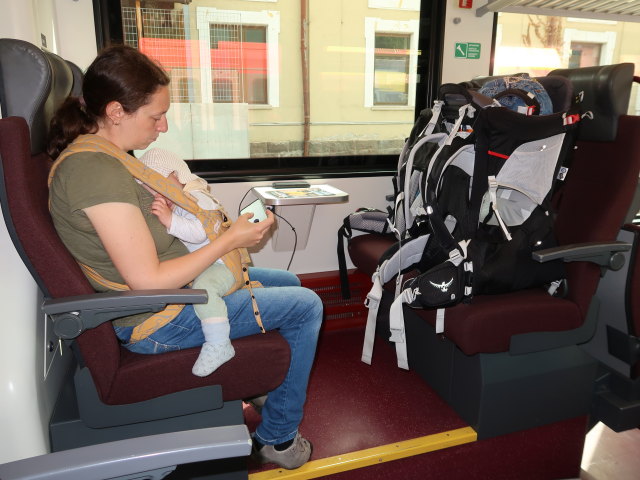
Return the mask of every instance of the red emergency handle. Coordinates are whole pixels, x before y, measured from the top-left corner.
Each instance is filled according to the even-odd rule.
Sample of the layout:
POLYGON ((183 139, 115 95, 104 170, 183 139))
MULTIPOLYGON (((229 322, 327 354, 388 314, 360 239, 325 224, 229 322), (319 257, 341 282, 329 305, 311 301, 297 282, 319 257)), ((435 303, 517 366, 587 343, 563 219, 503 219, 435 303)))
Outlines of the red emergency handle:
POLYGON ((469 9, 473 7, 472 6, 473 0, 459 0, 459 7, 461 8, 465 8, 469 9))

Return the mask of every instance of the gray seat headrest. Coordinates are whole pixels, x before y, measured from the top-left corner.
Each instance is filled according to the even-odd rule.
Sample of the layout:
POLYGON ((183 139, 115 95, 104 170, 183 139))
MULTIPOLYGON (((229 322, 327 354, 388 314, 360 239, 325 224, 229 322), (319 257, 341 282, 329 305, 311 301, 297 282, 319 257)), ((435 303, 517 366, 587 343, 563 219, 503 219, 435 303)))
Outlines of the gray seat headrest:
POLYGON ((30 127, 32 155, 44 151, 51 119, 55 111, 70 94, 73 84, 73 74, 67 62, 57 55, 43 51, 31 43, 16 39, 2 38, 0 42, 0 101, 3 117, 16 116, 24 117, 30 127))
POLYGON ((580 108, 582 112, 592 111, 593 115, 593 120, 584 119, 580 124, 578 139, 588 141, 614 141, 617 133, 618 117, 627 113, 633 77, 634 67, 633 63, 622 63, 622 64, 566 69, 558 69, 553 71, 548 75, 556 75, 568 78, 573 85, 575 95, 581 94, 583 98, 580 108))

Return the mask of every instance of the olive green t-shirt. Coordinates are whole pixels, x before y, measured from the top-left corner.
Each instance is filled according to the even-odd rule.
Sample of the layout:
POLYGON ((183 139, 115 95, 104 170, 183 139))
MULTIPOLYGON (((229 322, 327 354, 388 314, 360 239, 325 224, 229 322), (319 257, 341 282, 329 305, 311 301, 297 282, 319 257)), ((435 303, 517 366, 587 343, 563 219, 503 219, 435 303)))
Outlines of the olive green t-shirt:
MULTIPOLYGON (((167 233, 165 228, 150 210, 154 197, 135 180, 119 160, 104 153, 94 152, 82 152, 71 155, 58 166, 50 187, 50 209, 55 227, 63 242, 77 261, 93 268, 106 279, 118 283, 125 283, 112 262, 90 221, 83 210, 88 207, 111 202, 129 203, 140 208, 153 238, 160 262, 187 254, 187 248, 175 237, 167 233)), ((117 321, 117 325, 136 325, 152 314, 143 314, 124 318, 117 321)), ((107 291, 107 288, 89 279, 93 287, 98 291, 107 291)))

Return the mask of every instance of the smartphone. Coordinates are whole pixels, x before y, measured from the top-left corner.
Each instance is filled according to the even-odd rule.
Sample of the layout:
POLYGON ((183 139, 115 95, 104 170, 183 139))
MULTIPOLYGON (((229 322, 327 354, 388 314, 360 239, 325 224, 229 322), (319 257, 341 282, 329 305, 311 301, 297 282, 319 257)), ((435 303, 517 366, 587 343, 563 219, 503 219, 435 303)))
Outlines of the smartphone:
POLYGON ((240 213, 242 215, 246 213, 253 213, 253 217, 249 219, 250 222, 257 223, 263 220, 267 219, 265 208, 261 200, 259 199, 253 202, 241 210, 240 213))

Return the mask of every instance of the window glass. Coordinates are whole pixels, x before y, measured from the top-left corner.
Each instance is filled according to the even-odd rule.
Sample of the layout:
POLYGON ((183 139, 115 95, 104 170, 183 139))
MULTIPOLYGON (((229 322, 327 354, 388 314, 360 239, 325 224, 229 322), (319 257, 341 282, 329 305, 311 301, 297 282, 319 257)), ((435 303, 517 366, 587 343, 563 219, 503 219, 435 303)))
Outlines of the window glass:
POLYGON ((267 75, 266 26, 248 26, 228 24, 210 24, 210 30, 212 92, 213 103, 234 103, 267 104, 267 75))
POLYGON ((299 3, 282 0, 259 1, 239 0, 195 0, 183 2, 120 0, 124 41, 160 62, 171 77, 171 108, 168 115, 169 131, 153 145, 173 150, 187 159, 215 159, 263 157, 398 155, 414 121, 418 75, 420 1, 373 0, 354 2, 350 0, 327 0, 309 3, 305 14, 299 3))
MULTIPOLYGON (((496 48, 493 73, 497 75, 521 72, 526 72, 536 76, 542 76, 557 68, 573 68, 629 62, 636 65, 635 72, 639 72, 640 60, 640 51, 637 39, 640 38, 640 23, 582 18, 541 16, 524 14, 499 13, 496 36, 496 48)), ((635 83, 632 88, 628 114, 640 115, 640 91, 635 83)))
MULTIPOLYGON (((494 74, 503 74, 517 72, 528 72, 534 75, 544 75, 556 68, 576 68, 629 62, 635 65, 635 76, 640 70, 640 46, 637 41, 640 36, 640 23, 593 19, 565 17, 554 17, 518 14, 500 13, 498 17, 498 28, 496 34, 496 53, 494 61, 494 74)), ((640 115, 640 90, 635 82, 632 87, 628 111, 632 115, 640 115)), ((640 212, 634 218, 633 223, 640 224, 640 212)))
POLYGON ((396 35, 380 33, 376 33, 375 39, 374 88, 374 105, 408 105, 408 84, 410 60, 409 49, 410 35, 396 35))

